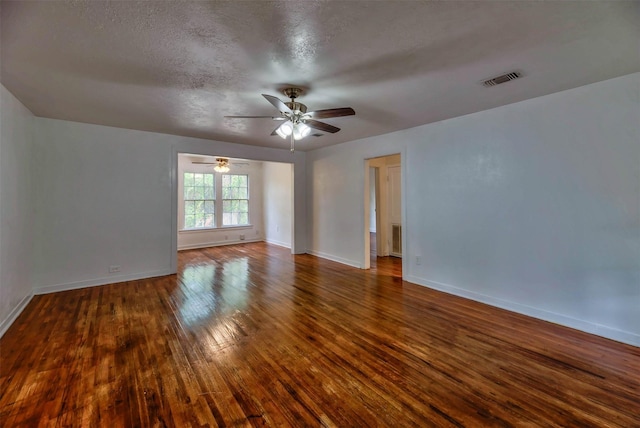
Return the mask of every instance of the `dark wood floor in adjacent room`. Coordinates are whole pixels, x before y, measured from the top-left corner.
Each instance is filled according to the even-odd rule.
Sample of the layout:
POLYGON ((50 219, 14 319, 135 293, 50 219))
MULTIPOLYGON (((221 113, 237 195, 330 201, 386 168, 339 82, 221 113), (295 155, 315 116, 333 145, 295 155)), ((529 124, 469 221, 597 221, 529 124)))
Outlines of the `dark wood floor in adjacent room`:
POLYGON ((348 427, 401 426, 473 427, 486 426, 640 426, 640 349, 487 306, 401 281, 398 259, 377 260, 376 269, 364 271, 307 255, 293 256, 286 249, 261 243, 180 252, 178 275, 128 282, 35 297, 0 342, 0 427, 60 426, 134 427, 139 426, 332 426, 348 427))

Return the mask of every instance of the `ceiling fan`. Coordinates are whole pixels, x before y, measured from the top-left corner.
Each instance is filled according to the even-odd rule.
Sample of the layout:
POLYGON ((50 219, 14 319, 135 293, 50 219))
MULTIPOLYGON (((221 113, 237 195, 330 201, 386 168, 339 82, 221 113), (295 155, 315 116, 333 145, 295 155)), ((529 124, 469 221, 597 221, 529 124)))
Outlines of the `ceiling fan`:
POLYGON ((243 167, 249 165, 249 162, 234 162, 230 163, 230 159, 228 158, 216 157, 215 162, 197 161, 192 161, 191 164, 198 164, 205 165, 214 166, 214 170, 217 172, 225 173, 230 171, 230 164, 243 167))
POLYGON ((332 133, 338 132, 341 129, 327 123, 315 119, 323 119, 346 116, 355 115, 355 111, 350 107, 341 108, 325 109, 308 112, 305 105, 294 100, 303 92, 301 88, 291 87, 283 89, 283 94, 292 100, 289 102, 283 102, 276 97, 265 94, 261 94, 264 98, 280 111, 280 116, 225 116, 225 118, 268 118, 274 120, 283 121, 270 135, 277 135, 285 139, 289 136, 291 143, 291 151, 294 152, 294 144, 295 140, 299 140, 309 135, 312 128, 322 131, 332 133))

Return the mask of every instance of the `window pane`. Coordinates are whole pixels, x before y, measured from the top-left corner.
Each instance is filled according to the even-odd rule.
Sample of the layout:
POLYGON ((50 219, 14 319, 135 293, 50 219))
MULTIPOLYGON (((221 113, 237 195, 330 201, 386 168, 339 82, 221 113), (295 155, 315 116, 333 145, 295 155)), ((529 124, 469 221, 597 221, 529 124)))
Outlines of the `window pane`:
POLYGON ((199 173, 194 173, 194 185, 197 186, 203 186, 204 182, 203 178, 203 174, 199 173))
POLYGON ((204 177, 204 182, 205 186, 213 187, 214 182, 214 178, 213 174, 205 174, 204 177))
POLYGON ((194 180, 193 173, 184 173, 184 181, 183 185, 186 187, 191 186, 193 186, 194 182, 194 180))
POLYGON ((214 192, 212 187, 205 187, 204 190, 204 198, 207 199, 214 199, 214 192))
POLYGON ((238 207, 237 211, 240 212, 248 212, 248 201, 246 200, 238 200, 238 207))
POLYGON ((225 225, 229 225, 230 223, 231 218, 231 214, 229 213, 224 213, 223 216, 223 224, 225 225))
POLYGON ((228 175, 223 175, 222 178, 222 186, 225 187, 229 186, 230 182, 230 176, 228 175))
POLYGON ((248 192, 246 186, 245 188, 241 188, 237 189, 237 197, 240 199, 248 199, 248 192))
POLYGON ((208 200, 210 201, 205 201, 204 212, 208 214, 213 214, 214 212, 214 201, 212 201, 208 200))
POLYGON ((194 193, 193 187, 185 187, 184 190, 184 199, 193 199, 193 191, 194 193))
POLYGON ((203 187, 196 187, 194 188, 193 199, 204 199, 204 191, 203 187))
POLYGON ((240 224, 248 224, 248 213, 240 213, 238 216, 239 225, 240 224))
POLYGON ((193 201, 185 201, 185 215, 191 215, 195 214, 195 206, 193 201))
POLYGON ((204 201, 200 200, 196 200, 198 201, 194 201, 195 211, 196 215, 198 212, 203 213, 204 211, 204 201))
POLYGON ((186 215, 185 218, 185 228, 187 229, 196 227, 195 226, 195 216, 193 215, 186 215))
POLYGON ((213 227, 215 226, 214 222, 214 218, 213 214, 205 214, 205 227, 213 227))
POLYGON ((204 214, 200 212, 198 212, 195 216, 196 227, 204 227, 204 214))

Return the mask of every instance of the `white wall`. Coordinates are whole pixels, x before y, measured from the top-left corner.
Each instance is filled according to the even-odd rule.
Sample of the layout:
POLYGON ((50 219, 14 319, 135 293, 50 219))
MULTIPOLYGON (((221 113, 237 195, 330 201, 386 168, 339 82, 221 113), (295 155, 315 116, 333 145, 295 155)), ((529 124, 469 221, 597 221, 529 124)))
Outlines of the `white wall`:
POLYGON ((0 85, 0 337, 24 308, 32 296, 31 265, 33 235, 31 231, 33 215, 31 177, 32 169, 31 159, 32 155, 34 117, 5 87, 0 85))
MULTIPOLYGON (((198 160, 202 157, 185 154, 179 154, 178 160, 178 249, 190 249, 246 242, 264 241, 263 225, 262 176, 262 162, 250 161, 230 165, 230 174, 247 174, 249 178, 249 226, 236 226, 232 227, 224 226, 213 229, 191 230, 183 230, 184 220, 184 204, 182 186, 183 172, 192 172, 215 173, 212 166, 192 163, 192 159, 198 160)), ((218 181, 222 175, 216 173, 218 181)), ((217 215, 221 216, 220 210, 217 215)))
POLYGON ((34 232, 37 237, 34 253, 34 285, 36 293, 40 293, 166 274, 175 271, 177 243, 177 156, 179 152, 294 163, 297 167, 296 203, 295 207, 296 227, 293 252, 305 252, 305 153, 248 146, 57 120, 36 118, 36 129, 34 159, 35 217, 34 232), (108 274, 110 265, 120 265, 120 273, 108 274))
POLYGON ((405 249, 404 278, 410 281, 640 346, 640 73, 634 74, 433 124, 309 152, 307 157, 309 229, 308 244, 312 253, 357 266, 363 264, 364 203, 368 173, 363 166, 364 159, 401 151, 405 207, 404 236, 405 249), (422 265, 415 265, 415 256, 422 256, 422 265))
POLYGON ((263 165, 263 203, 265 238, 267 242, 286 247, 291 247, 292 218, 291 215, 292 196, 292 168, 291 164, 265 162, 263 165))

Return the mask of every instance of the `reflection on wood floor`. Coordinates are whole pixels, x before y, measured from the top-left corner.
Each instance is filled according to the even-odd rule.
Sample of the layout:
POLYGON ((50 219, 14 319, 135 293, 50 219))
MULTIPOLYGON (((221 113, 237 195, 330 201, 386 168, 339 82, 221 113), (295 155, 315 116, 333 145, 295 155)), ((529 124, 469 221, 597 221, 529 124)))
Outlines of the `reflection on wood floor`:
POLYGON ((360 270, 308 255, 291 256, 286 249, 262 243, 180 252, 177 275, 36 296, 0 341, 0 425, 4 427, 58 426, 341 426, 345 427, 404 426, 640 426, 640 353, 639 349, 427 289, 372 270, 360 270))
POLYGON ((388 256, 382 257, 377 257, 376 236, 376 232, 370 232, 370 264, 371 272, 378 275, 390 276, 402 279, 402 259, 397 257, 388 256))

